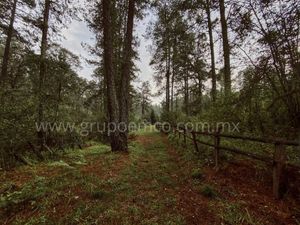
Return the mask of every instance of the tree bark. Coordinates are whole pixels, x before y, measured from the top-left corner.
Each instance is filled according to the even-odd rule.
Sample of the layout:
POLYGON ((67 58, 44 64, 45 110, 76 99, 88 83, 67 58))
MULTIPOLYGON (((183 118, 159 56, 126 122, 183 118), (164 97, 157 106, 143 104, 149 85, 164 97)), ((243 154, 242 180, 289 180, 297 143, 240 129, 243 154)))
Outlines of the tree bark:
MULTIPOLYGON (((167 65, 166 78, 166 112, 170 112, 170 69, 168 65, 167 65)), ((166 63, 168 64, 168 62, 166 63)))
MULTIPOLYGON (((44 95, 44 85, 46 74, 46 57, 48 45, 48 38, 49 18, 51 1, 49 0, 45 0, 45 1, 42 30, 42 37, 40 51, 41 51, 40 55, 39 74, 39 80, 38 93, 39 97, 38 112, 38 124, 41 124, 44 120, 44 100, 45 102, 44 95)), ((45 137, 44 138, 45 131, 41 129, 38 133, 38 139, 41 151, 42 151, 44 147, 45 137)))
POLYGON ((224 0, 219 0, 220 10, 221 23, 222 31, 223 48, 224 56, 224 82, 225 96, 227 97, 230 95, 231 91, 231 77, 230 58, 230 49, 228 37, 228 29, 227 22, 225 14, 225 4, 224 0))
MULTIPOLYGON (((184 95, 185 111, 187 116, 189 116, 190 112, 189 107, 189 81, 188 74, 186 74, 184 77, 184 87, 185 85, 184 92, 185 94, 184 95)), ((187 73, 187 71, 185 72, 187 73)))
POLYGON ((171 67, 170 62, 171 64, 170 41, 169 26, 167 12, 167 7, 165 3, 164 7, 165 9, 164 20, 165 18, 166 28, 166 35, 167 46, 166 53, 166 112, 169 113, 170 111, 170 82, 171 70, 170 72, 171 67))
POLYGON ((8 66, 10 58, 10 55, 11 43, 14 30, 14 25, 16 14, 16 9, 18 0, 14 0, 12 8, 10 22, 7 33, 7 37, 5 47, 2 64, 1 76, 0 83, 3 84, 7 78, 8 74, 8 66))
POLYGON ((177 39, 175 38, 173 43, 172 60, 172 67, 171 84, 171 111, 174 112, 174 89, 175 81, 176 67, 175 62, 177 55, 177 39))
POLYGON ((121 141, 118 129, 116 129, 119 124, 119 108, 117 98, 115 82, 115 74, 113 66, 113 39, 112 20, 111 15, 112 17, 112 5, 113 3, 109 0, 102 0, 102 11, 104 46, 104 71, 107 89, 107 106, 109 117, 109 134, 111 143, 111 147, 112 151, 118 151, 123 150, 121 141))
POLYGON ((132 51, 133 33, 134 20, 135 10, 135 0, 129 0, 128 9, 127 28, 126 32, 125 41, 122 70, 121 73, 121 86, 120 109, 120 120, 122 127, 120 134, 122 141, 122 150, 127 152, 128 148, 128 135, 129 113, 129 100, 130 80, 131 80, 130 76, 132 65, 132 55, 133 49, 132 51))
POLYGON ((217 93, 216 86, 216 82, 217 78, 216 78, 215 59, 214 47, 213 32, 213 28, 211 18, 211 13, 210 9, 211 5, 211 1, 209 0, 207 0, 206 5, 206 10, 208 22, 209 38, 210 47, 211 55, 211 71, 212 85, 211 96, 214 103, 216 100, 217 93))
POLYGON ((171 112, 174 112, 174 86, 175 78, 174 80, 175 73, 174 62, 172 65, 173 68, 172 69, 171 84, 171 112))
POLYGON ((145 97, 143 95, 142 100, 142 106, 141 104, 142 112, 142 118, 144 118, 145 114, 146 109, 145 111, 146 105, 145 97))
POLYGON ((199 98, 198 96, 199 101, 198 103, 200 107, 199 108, 199 112, 202 113, 203 105, 202 107, 203 99, 203 94, 202 89, 203 81, 201 75, 202 74, 198 74, 198 80, 199 84, 198 82, 199 87, 198 85, 199 91, 199 98))

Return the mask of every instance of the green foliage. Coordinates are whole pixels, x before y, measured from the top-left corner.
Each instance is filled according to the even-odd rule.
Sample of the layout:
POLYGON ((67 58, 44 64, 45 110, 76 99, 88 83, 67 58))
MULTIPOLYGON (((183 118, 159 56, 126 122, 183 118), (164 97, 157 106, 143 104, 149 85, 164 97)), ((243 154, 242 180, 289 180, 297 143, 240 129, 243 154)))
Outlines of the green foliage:
POLYGON ((157 121, 157 114, 156 116, 155 112, 153 108, 151 111, 150 117, 150 121, 153 126, 157 121))
POLYGON ((49 166, 54 167, 64 167, 70 169, 75 169, 72 167, 67 163, 61 160, 60 161, 49 163, 49 166))
POLYGON ((199 192, 202 195, 208 198, 214 199, 215 198, 219 195, 218 194, 214 187, 213 187, 209 185, 204 185, 200 187, 199 192))
MULTIPOLYGON (((48 103, 44 110, 44 121, 49 125, 46 129, 46 145, 55 153, 69 147, 73 148, 78 145, 92 139, 96 140, 103 139, 99 133, 95 126, 86 128, 82 126, 83 122, 98 122, 101 130, 101 124, 104 124, 105 118, 99 108, 103 103, 94 97, 98 90, 97 86, 79 77, 75 70, 80 64, 77 56, 67 50, 56 45, 50 47, 50 53, 47 58, 47 63, 48 73, 46 77, 44 92, 46 93, 44 101, 48 103)), ((12 81, 14 87, 6 86, 0 90, 0 102, 1 106, 0 111, 1 118, 0 123, 0 167, 4 168, 8 168, 15 165, 15 154, 26 155, 31 155, 32 158, 37 158, 33 152, 32 145, 38 150, 37 141, 37 126, 36 128, 38 98, 39 56, 27 50, 24 45, 17 42, 12 44, 15 45, 21 50, 18 52, 13 51, 12 66, 20 68, 14 76, 19 78, 12 81)))
POLYGON ((223 222, 234 225, 244 224, 251 225, 260 225, 264 224, 263 221, 261 221, 250 215, 248 210, 247 209, 243 209, 240 205, 236 204, 225 203, 224 206, 225 208, 221 215, 220 213, 221 218, 225 221, 223 222))
POLYGON ((45 195, 49 187, 46 184, 46 179, 43 177, 38 177, 31 182, 27 184, 20 190, 12 192, 5 193, 0 196, 0 209, 2 209, 10 213, 14 210, 17 210, 20 205, 29 203, 33 206, 37 204, 36 200, 45 195))
POLYGON ((202 180, 204 177, 203 173, 201 169, 196 169, 192 171, 191 177, 194 179, 198 180, 202 180))

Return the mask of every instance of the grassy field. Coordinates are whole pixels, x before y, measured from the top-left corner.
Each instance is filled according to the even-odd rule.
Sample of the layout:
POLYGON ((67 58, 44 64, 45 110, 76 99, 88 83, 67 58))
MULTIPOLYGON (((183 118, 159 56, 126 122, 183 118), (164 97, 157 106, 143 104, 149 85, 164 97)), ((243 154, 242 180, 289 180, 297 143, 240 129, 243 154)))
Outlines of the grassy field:
POLYGON ((129 154, 111 153, 108 146, 98 144, 83 150, 68 151, 57 160, 53 160, 28 167, 20 167, 12 171, 0 173, 0 224, 129 224, 163 224, 289 224, 298 224, 297 203, 288 198, 283 201, 275 201, 270 192, 269 181, 265 179, 265 171, 256 174, 247 164, 231 165, 224 165, 222 172, 215 172, 209 162, 210 153, 206 152, 200 155, 195 155, 190 146, 182 147, 174 137, 167 137, 157 132, 151 132, 147 129, 133 134, 129 154))

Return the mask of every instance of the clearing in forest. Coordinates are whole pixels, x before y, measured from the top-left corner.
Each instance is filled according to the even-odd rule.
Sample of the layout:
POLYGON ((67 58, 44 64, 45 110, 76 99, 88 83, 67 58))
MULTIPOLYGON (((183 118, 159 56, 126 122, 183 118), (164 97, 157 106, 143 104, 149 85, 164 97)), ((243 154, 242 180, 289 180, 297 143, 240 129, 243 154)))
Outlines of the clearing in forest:
POLYGON ((297 204, 289 199, 278 201, 274 200, 268 184, 263 173, 258 174, 247 164, 240 163, 224 165, 223 171, 215 172, 201 156, 197 156, 189 149, 180 147, 174 148, 178 142, 157 132, 139 132, 131 141, 129 154, 111 153, 108 146, 96 145, 83 150, 70 151, 65 153, 60 161, 49 161, 30 167, 21 167, 9 172, 1 172, 0 177, 1 186, 0 213, 0 224, 129 224, 264 224, 297 224, 297 204))

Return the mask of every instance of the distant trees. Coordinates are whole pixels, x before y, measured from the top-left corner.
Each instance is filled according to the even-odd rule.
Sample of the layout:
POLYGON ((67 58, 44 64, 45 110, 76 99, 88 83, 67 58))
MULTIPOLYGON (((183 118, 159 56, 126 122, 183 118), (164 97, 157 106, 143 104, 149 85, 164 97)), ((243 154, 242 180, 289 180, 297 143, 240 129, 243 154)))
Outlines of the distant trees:
POLYGON ((141 98, 140 102, 141 108, 141 112, 142 118, 144 118, 150 106, 150 98, 152 95, 150 85, 151 84, 147 81, 148 82, 143 82, 141 87, 140 94, 140 98, 141 98))
MULTIPOLYGON (((44 90, 45 85, 45 81, 47 74, 47 51, 49 47, 49 32, 53 32, 54 34, 58 35, 57 28, 66 24, 65 20, 67 20, 70 16, 71 18, 75 15, 72 13, 76 12, 76 8, 74 6, 71 10, 72 1, 60 1, 54 2, 50 0, 44 0, 43 2, 39 2, 39 6, 41 9, 41 11, 37 13, 36 17, 26 19, 41 32, 40 47, 39 72, 38 98, 39 100, 37 110, 38 111, 37 122, 39 124, 44 123, 44 114, 45 94, 44 90)), ((45 143, 45 130, 41 130, 37 133, 41 150, 43 150, 45 143)))
POLYGON ((7 35, 5 47, 2 64, 1 73, 1 82, 2 84, 5 80, 7 76, 8 65, 9 61, 11 44, 14 28, 15 18, 16 16, 17 0, 14 0, 11 8, 11 12, 8 29, 7 30, 7 35))
MULTIPOLYGON (((175 108, 175 97, 182 93, 184 101, 184 105, 183 108, 186 115, 191 115, 191 103, 192 97, 199 99, 201 99, 202 89, 202 85, 204 81, 203 68, 199 67, 201 63, 199 58, 203 53, 202 49, 203 45, 203 36, 192 31, 189 19, 184 17, 186 11, 191 5, 174 1, 168 1, 167 5, 160 3, 156 8, 158 17, 158 21, 152 26, 149 35, 153 40, 153 58, 151 63, 157 71, 155 78, 158 84, 162 84, 162 80, 167 84, 160 87, 166 92, 165 110, 166 114, 174 112, 175 108), (196 81, 201 88, 195 89, 192 81, 196 81), (198 95, 195 94, 194 91, 198 91, 198 95), (168 16, 166 20, 166 15, 168 16)), ((196 16, 192 22, 197 22, 196 16)), ((206 64, 203 60, 202 63, 206 64)))
POLYGON ((171 79, 174 79, 174 77, 171 78, 171 70, 172 50, 174 53, 174 49, 172 49, 174 41, 177 42, 173 38, 172 31, 174 24, 172 23, 173 19, 173 15, 171 14, 172 6, 169 1, 158 1, 154 3, 157 10, 158 21, 157 22, 152 29, 152 31, 149 35, 153 40, 154 45, 155 49, 154 55, 151 64, 156 68, 158 72, 158 76, 156 78, 158 82, 163 81, 165 85, 161 86, 165 89, 165 103, 164 107, 166 112, 169 112, 170 110, 172 96, 171 95, 171 79))
MULTIPOLYGON (((44 121, 48 124, 58 128, 53 130, 45 128, 44 150, 50 149, 54 152, 77 143, 81 143, 82 137, 76 132, 79 124, 89 118, 91 114, 95 112, 93 108, 85 106, 89 99, 88 91, 90 86, 88 82, 79 77, 75 71, 79 64, 79 59, 67 50, 63 49, 59 46, 52 46, 47 56, 47 65, 48 71, 44 82, 50 85, 44 85, 44 102, 46 102, 44 110, 44 121), (63 126, 67 126, 70 122, 70 131, 65 130, 63 126), (72 131, 72 124, 74 124, 74 130, 72 131), (59 128, 60 123, 64 124, 59 128)), ((8 168, 15 164, 15 157, 20 158, 23 154, 26 155, 28 150, 38 155, 39 160, 41 158, 40 143, 37 139, 36 134, 38 130, 35 124, 37 116, 37 106, 39 102, 38 96, 39 84, 39 66, 40 56, 32 52, 22 52, 24 59, 20 62, 18 70, 14 76, 14 86, 5 88, 0 90, 1 105, 0 112, 1 117, 0 130, 0 168, 8 168)))
MULTIPOLYGON (((38 117, 37 121, 40 125, 44 120, 44 99, 45 101, 44 94, 44 84, 46 73, 46 57, 48 46, 48 41, 49 21, 50 11, 51 1, 49 0, 45 0, 44 5, 43 14, 43 18, 41 27, 42 35, 40 48, 40 52, 39 73, 39 80, 38 91, 39 95, 38 112, 38 117)), ((44 136, 44 130, 40 130, 38 133, 39 143, 42 151, 45 143, 44 136)))
POLYGON ((65 2, 19 0, 17 1, 2 1, 0 5, 1 16, 0 29, 1 36, 0 41, 0 54, 1 67, 0 112, 0 168, 8 168, 14 165, 17 161, 26 162, 22 157, 29 151, 39 159, 43 159, 43 151, 54 151, 80 143, 84 137, 80 137, 77 129, 78 124, 94 112, 92 108, 84 109, 89 97, 85 92, 91 87, 88 82, 83 79, 79 78, 75 70, 80 64, 78 57, 60 46, 53 41, 59 33, 60 28, 66 25, 76 12, 76 8, 71 1, 65 2), (47 128, 37 129, 42 122, 55 126, 62 121, 67 127, 66 122, 74 123, 74 129, 59 127, 53 130, 47 128), (37 50, 36 46, 40 46, 40 51, 37 50), (36 137, 39 132, 39 138, 36 137))
POLYGON ((215 55, 214 39, 213 34, 213 25, 211 15, 211 10, 213 2, 210 0, 206 0, 206 1, 204 4, 205 9, 207 18, 207 23, 209 38, 210 53, 211 61, 211 72, 212 87, 211 94, 213 102, 215 102, 217 97, 217 78, 216 74, 215 55))
POLYGON ((230 55, 230 47, 228 33, 228 28, 226 15, 226 11, 225 0, 221 0, 219 1, 220 13, 221 27, 222 33, 223 47, 224 67, 224 89, 226 98, 228 98, 231 92, 231 74, 230 55))
POLYGON ((299 37, 299 1, 261 1, 257 0, 245 1, 207 0, 175 1, 161 1, 153 6, 158 19, 156 23, 150 26, 149 37, 153 39, 152 54, 152 65, 156 71, 155 79, 161 86, 160 93, 165 92, 166 100, 163 120, 173 120, 175 117, 188 120, 193 116, 211 121, 222 120, 233 120, 244 124, 246 129, 251 120, 251 127, 260 132, 274 132, 277 128, 281 130, 293 127, 293 135, 300 129, 299 120, 299 87, 299 37), (214 51, 219 49, 219 55, 214 51), (231 90, 234 84, 236 90, 231 90), (216 48, 217 43, 221 48, 216 48))
POLYGON ((15 38, 23 42, 25 41, 22 36, 15 28, 15 21, 19 22, 26 21, 27 15, 18 12, 18 6, 26 10, 29 10, 35 7, 35 0, 12 0, 14 1, 3 0, 0 7, 1 17, 0 28, 6 35, 4 51, 2 60, 0 78, 0 83, 4 83, 7 80, 10 60, 11 56, 11 45, 14 37, 15 38))
POLYGON ((150 117, 150 121, 153 126, 157 121, 157 116, 154 110, 155 109, 151 109, 150 117))
MULTIPOLYGON (((248 1, 236 2, 233 6, 237 16, 231 24, 233 30, 242 46, 240 48, 246 56, 250 63, 250 67, 255 71, 249 81, 249 74, 246 78, 251 84, 252 90, 245 88, 250 96, 254 98, 255 90, 259 90, 259 93, 268 92, 269 99, 262 102, 268 102, 268 109, 263 109, 261 105, 257 107, 260 110, 265 110, 272 115, 275 124, 281 124, 282 127, 291 126, 296 130, 300 130, 300 98, 299 91, 300 87, 299 72, 299 38, 298 38, 300 26, 299 22, 299 11, 300 5, 299 1, 291 1, 283 3, 279 1, 265 2, 254 0, 248 1), (259 49, 255 55, 246 52, 251 51, 259 49), (259 87, 267 85, 264 91, 259 87), (252 38, 255 37, 256 44, 252 38)), ((249 73, 249 67, 245 72, 249 73)))
MULTIPOLYGON (((95 59, 91 62, 98 67, 94 72, 94 80, 87 81, 79 77, 76 70, 80 63, 77 56, 55 43, 62 27, 75 18, 78 11, 75 1, 27 0, 2 0, 0 6, 0 80, 1 84, 0 93, 0 167, 8 167, 28 149, 39 158, 43 158, 42 151, 57 150, 81 141, 84 137, 79 135, 78 126, 83 120, 105 122, 105 126, 119 126, 120 130, 111 129, 111 133, 93 133, 86 138, 106 139, 109 135, 112 151, 127 151, 128 122, 136 119, 133 115, 142 114, 137 120, 146 119, 154 123, 157 110, 151 110, 151 88, 148 82, 142 83, 142 88, 138 90, 131 85, 137 71, 133 61, 138 58, 136 50, 137 42, 133 32, 135 18, 143 18, 143 10, 149 5, 149 1, 122 0, 108 1, 110 0, 88 1, 86 19, 97 40, 95 46, 87 46, 95 59), (69 128, 65 131, 52 131, 47 128, 38 130, 34 127, 35 123, 41 124, 46 121, 52 124, 63 120, 75 123, 75 131, 69 128)), ((152 10, 157 19, 149 28, 148 37, 154 41, 151 47, 152 58, 151 63, 156 72, 155 80, 159 89, 157 94, 164 94, 163 112, 159 113, 162 120, 173 122, 208 120, 214 122, 219 120, 239 122, 245 131, 295 136, 300 129, 300 93, 299 12, 300 4, 298 0, 278 1, 243 0, 239 1, 213 0, 165 1, 151 1, 152 10)))

